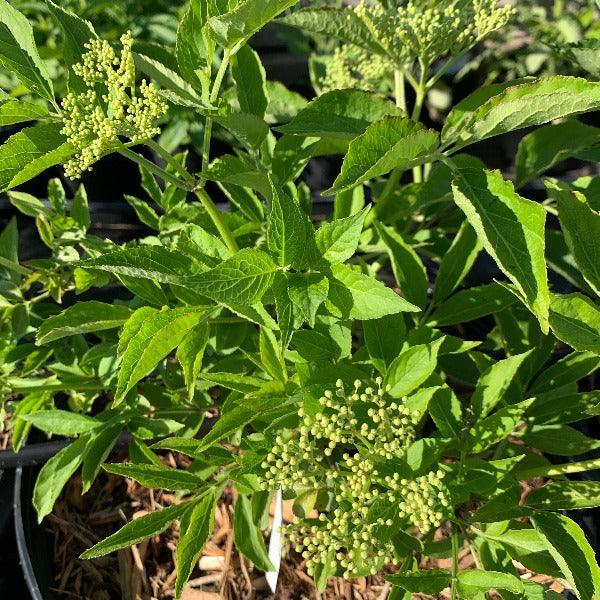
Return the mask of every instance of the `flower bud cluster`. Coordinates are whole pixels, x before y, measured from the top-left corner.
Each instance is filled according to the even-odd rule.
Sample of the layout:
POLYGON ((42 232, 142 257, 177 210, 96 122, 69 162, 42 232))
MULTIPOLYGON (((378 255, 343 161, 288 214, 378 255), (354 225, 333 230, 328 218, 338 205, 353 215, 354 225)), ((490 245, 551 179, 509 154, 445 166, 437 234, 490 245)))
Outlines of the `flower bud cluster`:
POLYGON ((431 473, 412 481, 401 480, 396 476, 381 476, 377 464, 387 461, 400 461, 415 438, 415 427, 421 415, 409 409, 405 400, 389 399, 378 376, 375 389, 356 380, 348 393, 341 379, 336 384, 336 392, 326 391, 320 399, 321 410, 314 415, 300 409, 301 423, 297 431, 279 435, 262 464, 264 471, 263 486, 270 489, 282 488, 286 492, 298 493, 313 489, 325 489, 333 500, 329 511, 319 513, 318 518, 289 525, 284 530, 290 541, 307 561, 307 568, 312 575, 319 564, 334 564, 337 573, 349 577, 379 570, 383 565, 394 561, 394 544, 377 539, 376 530, 394 525, 390 519, 370 518, 369 513, 373 503, 380 500, 388 505, 397 506, 398 522, 404 522, 426 531, 449 516, 448 509, 450 505, 440 473, 431 473))
POLYGON ((73 71, 83 82, 85 90, 77 93, 71 92, 61 101, 64 112, 62 132, 76 151, 75 156, 64 165, 67 176, 77 178, 107 151, 118 145, 120 135, 135 143, 148 139, 160 133, 157 123, 167 110, 167 106, 154 85, 143 80, 137 89, 135 82, 135 69, 132 51, 133 40, 130 31, 121 37, 122 50, 119 57, 107 41, 98 39, 89 41, 79 63, 73 66, 73 71))
POLYGON ((426 533, 433 528, 438 528, 443 522, 451 517, 452 513, 450 501, 450 493, 444 482, 445 473, 441 470, 430 472, 413 480, 402 479, 396 474, 392 477, 385 477, 385 484, 392 490, 390 497, 395 501, 399 501, 399 518, 406 518, 422 532, 426 533))

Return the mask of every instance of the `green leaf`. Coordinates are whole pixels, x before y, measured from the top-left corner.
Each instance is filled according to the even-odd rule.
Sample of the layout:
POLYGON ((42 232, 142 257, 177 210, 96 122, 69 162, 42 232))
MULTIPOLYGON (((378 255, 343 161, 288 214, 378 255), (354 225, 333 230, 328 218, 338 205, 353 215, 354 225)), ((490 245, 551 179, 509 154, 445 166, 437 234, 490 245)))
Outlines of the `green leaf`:
POLYGON ((472 598, 481 592, 486 592, 493 589, 498 590, 505 590, 516 594, 520 594, 524 593, 524 587, 523 583, 519 578, 512 574, 493 571, 486 571, 478 569, 473 569, 460 572, 458 575, 458 586, 459 592, 463 594, 468 598, 472 598))
POLYGON ((220 45, 234 53, 240 48, 243 43, 270 21, 277 17, 280 13, 296 4, 299 0, 243 0, 231 11, 219 16, 212 17, 208 22, 210 28, 216 40, 220 45))
MULTIPOLYGON (((575 62, 583 69, 592 75, 594 79, 600 78, 600 42, 593 37, 582 39, 576 42, 567 44, 561 43, 559 47, 553 47, 553 49, 564 55, 571 62, 575 62)), ((597 0, 596 4, 600 7, 597 0)))
POLYGON ((385 384, 390 386, 389 393, 391 397, 398 398, 403 397, 419 387, 423 383, 432 375, 435 370, 437 363, 437 357, 442 338, 431 344, 420 344, 407 349, 398 356, 391 364, 388 370, 385 380, 385 384))
POLYGON ((237 549, 257 567, 264 572, 274 571, 274 567, 269 558, 260 529, 255 525, 252 514, 251 504, 247 497, 243 495, 239 495, 235 506, 233 518, 233 528, 234 538, 237 549))
POLYGON ((71 207, 70 215, 77 223, 79 227, 87 231, 91 223, 88 203, 88 199, 85 187, 81 184, 74 195, 71 207))
POLYGON ((231 59, 231 73, 236 85, 236 90, 239 104, 242 111, 243 112, 255 115, 263 119, 266 112, 269 100, 266 82, 266 76, 264 68, 258 55, 250 46, 244 45, 240 49, 231 59))
POLYGON ((275 257, 279 265, 284 266, 292 265, 301 266, 305 262, 309 237, 312 233, 312 229, 307 217, 295 199, 276 185, 272 185, 272 200, 271 209, 267 221, 267 244, 269 249, 275 257))
POLYGON ((541 205, 520 196, 515 192, 512 183, 504 180, 500 172, 461 167, 459 162, 458 168, 452 167, 457 177, 452 185, 455 202, 465 213, 487 252, 493 257, 500 268, 513 283, 522 296, 524 301, 536 316, 544 333, 548 332, 549 305, 550 301, 545 260, 545 244, 544 231, 546 212, 541 205))
POLYGON ((109 304, 96 301, 80 302, 68 308, 59 314, 45 319, 40 326, 36 335, 36 344, 41 345, 69 336, 100 331, 120 327, 132 315, 132 310, 126 306, 109 304))
POLYGON ((396 116, 400 114, 400 110, 392 103, 382 96, 361 90, 345 89, 326 92, 313 100, 304 108, 288 123, 276 129, 280 132, 299 136, 321 138, 332 138, 350 140, 364 133, 370 125, 386 116, 396 116))
POLYGON ((526 183, 557 164, 585 150, 600 141, 600 129, 586 125, 576 120, 542 127, 527 135, 520 142, 516 157, 516 188, 520 188, 526 183))
POLYGON ((475 93, 458 104, 448 116, 447 122, 442 132, 443 145, 456 144, 456 148, 462 148, 477 141, 526 127, 538 125, 562 118, 596 110, 600 107, 600 83, 588 81, 580 78, 564 76, 552 76, 513 84, 490 87, 489 92, 485 90, 475 93))
POLYGON ((266 397, 246 397, 221 416, 207 435, 200 440, 185 438, 167 438, 156 443, 152 447, 156 449, 168 449, 195 457, 201 457, 203 452, 221 440, 231 435, 241 428, 281 405, 281 399, 266 397))
POLYGON ((377 223, 377 230, 387 248, 390 257, 395 278, 403 296, 411 303, 423 309, 427 302, 427 294, 429 283, 425 268, 419 256, 407 242, 403 239, 401 235, 391 228, 377 223))
POLYGON ((190 400, 193 398, 197 379, 204 355, 205 348, 208 342, 210 329, 207 323, 201 322, 190 330, 182 340, 177 349, 176 356, 180 363, 182 368, 185 382, 190 400))
POLYGON ((442 304, 430 317, 428 324, 440 327, 458 324, 474 320, 487 315, 499 312, 509 307, 517 302, 515 295, 498 283, 493 283, 487 285, 471 288, 457 292, 442 304))
POLYGON ((328 298, 329 281, 325 276, 319 273, 294 273, 288 276, 288 295, 295 309, 293 314, 306 322, 313 328, 315 323, 316 314, 320 306, 328 298))
POLYGON ((600 391, 593 392, 573 393, 557 396, 552 393, 542 394, 534 398, 534 401, 527 413, 528 419, 530 423, 541 424, 566 424, 576 422, 581 420, 583 414, 595 412, 594 407, 600 403, 600 391))
POLYGON ((18 286, 21 278, 20 275, 29 273, 27 270, 23 270, 19 263, 18 248, 19 250, 19 237, 16 217, 13 216, 0 233, 0 259, 3 259, 0 265, 0 278, 8 279, 18 286))
POLYGON ((559 361, 541 373, 531 386, 529 390, 530 394, 540 394, 554 390, 576 382, 595 370, 600 366, 600 357, 590 352, 574 352, 559 360, 559 361))
POLYGON ((266 372, 273 378, 285 382, 287 375, 283 356, 275 335, 272 330, 266 327, 261 327, 259 337, 259 349, 261 362, 266 372))
POLYGON ((405 170, 432 160, 439 145, 439 140, 437 132, 427 129, 422 125, 404 117, 385 117, 367 127, 364 133, 354 139, 350 144, 342 165, 341 172, 330 189, 324 192, 324 195, 332 195, 360 184, 368 180, 385 174, 394 169, 405 170))
POLYGON ((89 432, 98 427, 100 422, 91 417, 65 410, 54 409, 52 410, 41 410, 33 413, 22 415, 21 418, 48 434, 55 434, 70 437, 89 432))
POLYGON ((561 456, 574 456, 583 454, 600 448, 600 440, 596 440, 592 439, 575 429, 566 425, 559 424, 555 425, 534 425, 527 432, 522 435, 522 439, 529 445, 546 453, 561 456))
POLYGON ((52 510, 55 502, 59 496, 64 486, 82 463, 84 450, 89 442, 89 436, 84 435, 61 450, 56 455, 49 459, 39 472, 34 489, 32 502, 37 512, 39 524, 52 510))
POLYGON ((288 25, 297 27, 313 34, 323 35, 330 37, 385 55, 385 51, 364 22, 351 7, 341 8, 327 6, 304 8, 283 17, 279 20, 288 25))
POLYGON ((225 128, 238 140, 245 146, 252 150, 258 148, 266 138, 269 132, 269 128, 266 122, 262 118, 250 113, 235 112, 228 115, 214 117, 214 121, 218 123, 225 128))
POLYGON ((452 576, 451 571, 440 569, 428 569, 430 570, 411 572, 403 574, 391 575, 386 576, 386 580, 408 592, 415 593, 421 593, 433 595, 439 593, 449 586, 451 582, 452 576))
POLYGON ((110 420, 97 430, 91 438, 84 451, 81 475, 82 483, 82 493, 88 492, 97 476, 100 470, 102 463, 106 460, 123 429, 125 419, 119 416, 110 420))
POLYGON ((24 85, 50 102, 54 102, 54 95, 52 81, 46 68, 40 57, 36 46, 32 27, 26 17, 5 0, 0 0, 0 64, 6 70, 15 74, 24 85))
POLYGON ((122 355, 115 395, 115 401, 119 403, 138 381, 150 373, 162 359, 166 357, 173 349, 179 345, 189 330, 205 319, 211 313, 205 309, 185 307, 172 309, 144 311, 144 318, 141 323, 136 311, 124 325, 122 337, 126 338, 127 344, 119 343, 119 350, 122 355))
POLYGON ((86 20, 82 19, 71 12, 59 6, 50 0, 45 0, 50 12, 59 24, 63 35, 62 58, 69 69, 69 89, 83 90, 83 86, 80 77, 73 72, 71 67, 80 61, 82 56, 87 50, 85 46, 89 41, 97 37, 92 25, 86 20))
POLYGON ((381 373, 385 373, 388 367, 400 353, 405 341, 406 327, 403 315, 390 315, 374 320, 367 320, 362 323, 363 333, 363 338, 374 366, 381 373))
POLYGON ((559 220, 568 246, 584 278, 596 293, 600 296, 600 214, 591 208, 582 193, 553 189, 558 197, 559 220))
POLYGON ((122 249, 102 255, 96 258, 86 260, 79 263, 80 267, 104 271, 117 275, 143 279, 148 279, 163 283, 170 283, 178 285, 184 285, 197 269, 191 259, 180 252, 174 252, 161 246, 145 245, 132 248, 122 249))
POLYGON ((565 577, 581 600, 592 600, 600 595, 600 569, 597 565, 594 552, 587 541, 583 532, 577 524, 567 517, 561 514, 544 512, 537 515, 533 518, 533 523, 536 529, 545 540, 548 550, 559 566, 565 577))
POLYGON ((107 472, 133 479, 142 485, 149 488, 162 489, 174 491, 186 491, 193 490, 203 485, 204 481, 200 477, 189 471, 171 468, 161 465, 145 464, 118 463, 114 464, 105 464, 101 467, 107 472))
POLYGON ((429 412, 441 435, 447 438, 459 437, 463 427, 463 419, 462 408, 460 402, 451 388, 445 386, 436 390, 430 399, 428 405, 429 412))
POLYGON ((152 229, 159 230, 160 226, 159 216, 153 208, 152 208, 148 202, 131 195, 125 194, 124 197, 127 202, 134 210, 139 220, 152 229))
POLYGON ((210 82, 210 71, 214 50, 214 44, 206 34, 207 9, 204 2, 200 0, 191 0, 179 24, 176 41, 176 52, 177 62, 181 73, 186 80, 205 97, 208 97, 210 82))
POLYGON ((176 519, 180 517, 190 508, 190 502, 184 502, 145 515, 128 523, 115 533, 98 543, 81 554, 80 559, 88 559, 100 557, 115 551, 132 545, 152 536, 160 534, 168 528, 176 519))
POLYGON ((245 248, 217 266, 210 270, 188 278, 183 284, 192 290, 217 302, 230 303, 236 303, 241 305, 258 303, 265 292, 270 288, 278 268, 269 255, 259 249, 245 248))
POLYGON ((0 126, 6 126, 43 118, 48 115, 48 111, 46 107, 40 105, 13 99, 9 99, 0 102, 0 126))
POLYGON ((587 297, 578 293, 566 295, 551 294, 550 307, 550 325, 554 334, 561 340, 580 351, 588 350, 600 355, 600 308, 587 297))
POLYGON ((567 510, 589 508, 600 506, 600 482, 594 481, 557 481, 534 490, 527 496, 526 505, 534 509, 547 510, 567 510))
POLYGON ((375 278, 363 274, 351 267, 344 264, 332 264, 331 270, 333 277, 330 281, 328 304, 328 308, 333 315, 361 320, 377 319, 384 316, 401 312, 419 312, 418 308, 407 301, 375 278))
POLYGON ((530 352, 515 355, 499 361, 491 366, 480 378, 471 399, 471 406, 474 413, 477 417, 485 417, 502 401, 505 394, 513 380, 519 368, 525 359, 529 356, 530 352))
POLYGON ((61 127, 60 123, 46 123, 23 129, 17 133, 8 138, 0 148, 0 191, 5 191, 24 183, 50 167, 65 162, 73 153, 73 148, 60 131, 61 127))
POLYGON ((449 249, 444 255, 435 281, 435 285, 433 293, 433 302, 438 303, 447 298, 461 283, 472 267, 482 247, 482 245, 475 231, 468 221, 464 221, 460 228, 449 249))
POLYGON ((180 597, 184 587, 190 576, 214 527, 214 518, 217 497, 211 492, 197 502, 191 511, 187 528, 183 531, 177 546, 177 578, 175 588, 175 597, 180 597))
POLYGON ((322 364, 323 361, 332 361, 339 357, 340 349, 331 337, 318 331, 302 329, 294 332, 291 343, 300 356, 306 361, 310 363, 322 364))
POLYGON ((338 262, 344 262, 353 256, 358 246, 365 219, 371 207, 367 207, 362 210, 352 215, 323 224, 316 232, 315 238, 317 247, 323 258, 329 262, 333 263, 338 262))
POLYGON ((515 428, 520 423, 527 408, 531 404, 532 400, 526 400, 516 404, 507 406, 488 416, 480 420, 470 429, 468 438, 466 442, 472 454, 477 454, 482 452, 491 446, 505 439, 515 428))

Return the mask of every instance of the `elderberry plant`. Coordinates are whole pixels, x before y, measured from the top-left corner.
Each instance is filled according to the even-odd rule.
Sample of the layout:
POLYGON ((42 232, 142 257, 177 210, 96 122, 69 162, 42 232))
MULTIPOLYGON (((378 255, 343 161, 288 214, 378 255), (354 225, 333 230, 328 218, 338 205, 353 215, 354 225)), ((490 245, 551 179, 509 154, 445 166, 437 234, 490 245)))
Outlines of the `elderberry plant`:
POLYGON ((565 476, 598 468, 598 441, 584 433, 585 421, 598 417, 600 400, 592 375, 600 364, 598 144, 600 133, 591 120, 600 107, 600 82, 564 75, 509 81, 473 90, 455 104, 439 129, 421 121, 427 93, 466 52, 479 52, 484 36, 502 36, 514 10, 489 1, 366 3, 354 8, 308 7, 295 12, 293 0, 244 0, 234 5, 192 0, 181 15, 175 43, 163 48, 136 42, 129 33, 111 42, 75 14, 48 1, 48 7, 63 32, 63 69, 55 72, 37 50, 31 24, 12 4, 0 0, 0 20, 7 43, 0 46, 0 64, 27 89, 26 99, 0 98, 0 124, 20 127, 0 147, 0 186, 17 210, 32 218, 51 256, 24 260, 14 220, 0 234, 0 383, 17 449, 30 427, 74 440, 41 468, 32 500, 41 521, 50 513, 65 484, 79 468, 84 493, 102 471, 131 478, 148 487, 179 492, 181 503, 141 516, 83 553, 82 559, 94 559, 160 533, 179 520, 176 595, 180 597, 212 531, 214 510, 226 487, 236 491, 233 526, 237 550, 263 572, 278 572, 266 547, 271 501, 280 494, 294 506, 280 554, 300 553, 321 591, 331 577, 351 578, 376 573, 390 581, 393 597, 450 590, 451 597, 477 598, 493 589, 506 598, 538 598, 549 592, 529 576, 537 572, 565 580, 579 598, 591 600, 600 594, 600 571, 583 530, 561 511, 598 506, 598 482, 569 480, 565 476), (82 186, 71 200, 54 179, 46 203, 17 188, 51 167, 65 167, 67 176, 93 177, 95 166, 117 152, 139 165, 139 194, 124 197, 146 229, 134 241, 118 242, 96 236, 82 186), (268 79, 259 56, 247 41, 274 19, 341 41, 336 68, 325 71, 331 81, 310 100, 268 79), (476 152, 505 134, 520 135, 519 147, 505 172, 488 169, 476 152), (303 177, 310 162, 341 155, 340 172, 327 190, 310 189, 303 177), (192 148, 169 148, 167 133, 183 117, 201 142, 192 148), (311 206, 315 192, 332 198, 330 218, 316 219, 311 206), (165 449, 190 456, 188 469, 168 468, 160 458, 165 449), (587 166, 581 177, 561 178, 559 165, 567 158, 587 166), (128 444, 129 463, 107 462, 119 437, 128 444), (461 572, 458 556, 468 548, 476 565, 461 572), (451 568, 429 569, 431 557, 450 559, 451 568), (216 136, 229 145, 217 157, 212 142, 216 136))

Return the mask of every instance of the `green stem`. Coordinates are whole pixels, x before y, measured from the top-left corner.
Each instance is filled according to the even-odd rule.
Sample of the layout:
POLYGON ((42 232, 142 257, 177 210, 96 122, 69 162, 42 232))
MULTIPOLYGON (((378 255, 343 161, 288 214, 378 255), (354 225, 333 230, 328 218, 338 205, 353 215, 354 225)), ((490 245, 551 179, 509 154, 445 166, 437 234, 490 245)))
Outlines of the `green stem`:
POLYGON ((179 163, 169 152, 154 140, 151 139, 144 143, 146 145, 157 153, 168 164, 174 167, 187 183, 193 186, 195 182, 193 177, 184 166, 179 163))
POLYGON ((239 249, 235 238, 226 224, 223 220, 220 212, 212 200, 203 188, 195 189, 194 192, 204 207, 206 211, 215 225, 227 247, 232 253, 236 253, 239 249))
POLYGON ((600 469, 600 458, 595 458, 577 462, 533 468, 517 471, 516 475, 520 481, 537 477, 552 477, 600 469))
POLYGON ((451 536, 452 546, 452 562, 453 560, 452 571, 451 596, 451 600, 458 600, 457 584, 458 580, 459 558, 459 538, 456 524, 452 522, 452 532, 451 536))
POLYGON ((164 180, 165 182, 169 182, 182 189, 190 190, 191 186, 185 182, 158 166, 154 163, 128 148, 124 147, 118 150, 119 154, 126 157, 140 165, 164 180))
MULTIPOLYGON (((414 108, 413 106, 412 120, 418 122, 420 119, 427 91, 427 83, 428 67, 420 60, 420 73, 419 82, 416 91, 416 98, 414 108)), ((413 179, 415 183, 421 183, 423 180, 423 174, 421 166, 415 166, 413 169, 413 179)))
MULTIPOLYGON (((229 65, 230 55, 229 51, 225 50, 222 60, 214 80, 209 99, 211 105, 216 102, 225 74, 229 65)), ((212 128, 213 120, 211 116, 207 116, 205 120, 205 124, 203 140, 202 157, 202 174, 208 166, 210 159, 210 145, 212 133, 212 128)))
POLYGON ((399 69, 395 69, 394 74, 394 93, 396 105, 397 106, 406 113, 407 112, 406 105, 405 82, 405 77, 403 72, 399 69))

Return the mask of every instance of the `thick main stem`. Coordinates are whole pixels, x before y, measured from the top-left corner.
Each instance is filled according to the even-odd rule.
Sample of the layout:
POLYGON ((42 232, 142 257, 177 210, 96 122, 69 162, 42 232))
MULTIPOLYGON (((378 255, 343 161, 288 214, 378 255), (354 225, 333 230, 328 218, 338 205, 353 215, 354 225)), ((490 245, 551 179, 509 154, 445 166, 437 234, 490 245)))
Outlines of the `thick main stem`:
MULTIPOLYGON (((418 122, 420 119, 427 91, 427 85, 428 67, 422 62, 420 62, 420 75, 418 87, 416 89, 416 98, 414 108, 413 106, 412 120, 418 122)), ((421 166, 415 166, 413 169, 413 179, 415 183, 421 183, 423 180, 423 172, 421 166)))

